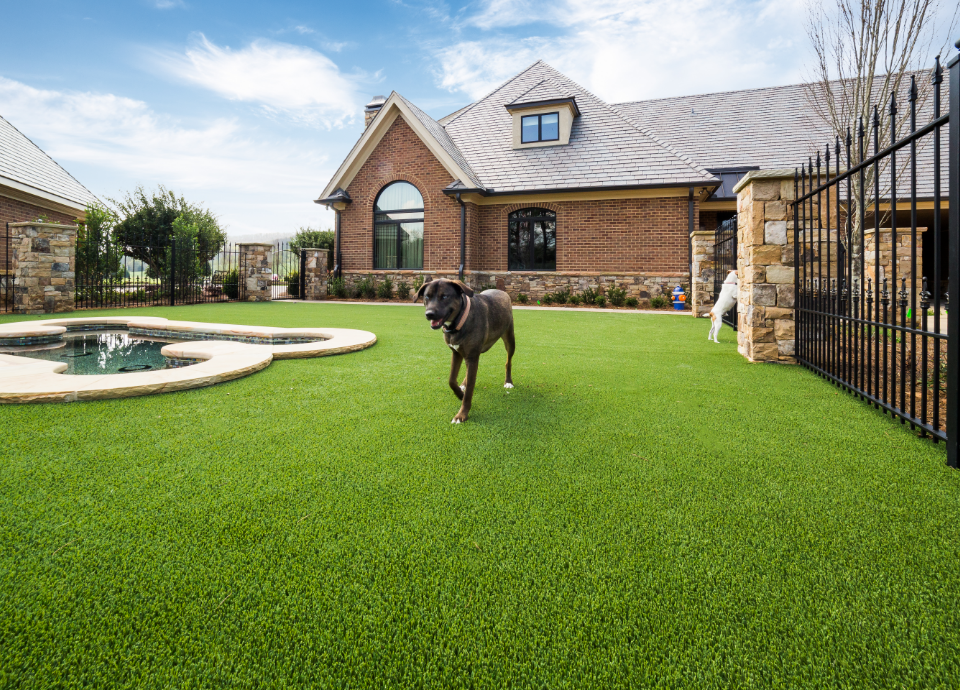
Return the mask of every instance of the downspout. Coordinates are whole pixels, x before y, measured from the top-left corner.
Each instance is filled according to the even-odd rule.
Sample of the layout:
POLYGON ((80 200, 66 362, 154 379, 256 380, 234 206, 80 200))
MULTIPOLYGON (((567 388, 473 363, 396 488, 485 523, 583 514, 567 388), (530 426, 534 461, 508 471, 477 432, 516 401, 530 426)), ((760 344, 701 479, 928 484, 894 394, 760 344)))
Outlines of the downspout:
POLYGON ((460 206, 460 253, 459 280, 462 282, 464 278, 465 262, 465 205, 461 198, 461 193, 457 192, 455 197, 460 206))
POLYGON ((340 232, 341 220, 341 211, 335 209, 335 255, 334 278, 342 278, 342 263, 341 240, 340 232))
POLYGON ((690 278, 690 282, 689 289, 692 296, 694 276, 693 273, 692 248, 692 234, 694 230, 694 188, 690 186, 688 200, 688 270, 690 278))

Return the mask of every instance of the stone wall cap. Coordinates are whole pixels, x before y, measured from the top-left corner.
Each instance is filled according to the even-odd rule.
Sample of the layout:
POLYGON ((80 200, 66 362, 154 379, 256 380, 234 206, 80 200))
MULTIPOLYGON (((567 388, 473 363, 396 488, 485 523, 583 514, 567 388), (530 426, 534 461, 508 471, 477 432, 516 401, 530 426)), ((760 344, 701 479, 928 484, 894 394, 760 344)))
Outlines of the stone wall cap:
POLYGON ((43 222, 28 222, 23 222, 9 223, 9 227, 13 228, 20 227, 41 227, 46 228, 69 229, 75 229, 79 226, 75 224, 71 225, 43 222))
POLYGON ((690 233, 691 237, 696 236, 713 236, 717 233, 714 231, 702 230, 698 230, 690 233))
MULTIPOLYGON (((898 235, 908 235, 912 233, 912 229, 909 225, 904 227, 898 227, 898 235)), ((875 233, 875 228, 864 228, 864 235, 871 235, 875 233)), ((882 233, 890 233, 893 229, 890 227, 882 227, 878 230, 882 233)), ((921 233, 925 232, 929 229, 926 227, 916 227, 916 232, 921 233)))
POLYGON ((270 247, 274 247, 275 245, 271 243, 249 242, 245 242, 243 243, 238 243, 238 246, 255 246, 270 247))
POLYGON ((323 248, 305 247, 300 247, 302 248, 298 248, 302 251, 331 251, 327 248, 323 248))
MULTIPOLYGON (((733 188, 733 192, 737 193, 743 189, 747 184, 753 180, 760 179, 775 180, 794 179, 794 175, 800 176, 799 169, 770 169, 768 170, 753 170, 748 172, 733 188)), ((846 172, 843 169, 840 173, 846 172)))

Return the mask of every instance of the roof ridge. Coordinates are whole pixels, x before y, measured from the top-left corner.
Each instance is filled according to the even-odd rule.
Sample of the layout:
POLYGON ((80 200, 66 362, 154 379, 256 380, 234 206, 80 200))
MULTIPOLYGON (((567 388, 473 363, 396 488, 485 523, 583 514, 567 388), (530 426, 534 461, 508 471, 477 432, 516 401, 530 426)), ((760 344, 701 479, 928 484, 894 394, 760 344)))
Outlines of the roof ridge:
MULTIPOLYGON (((0 115, 0 119, 7 123, 10 127, 33 146, 38 151, 72 180, 82 189, 88 193, 93 199, 99 202, 98 198, 78 180, 40 147, 29 137, 22 132, 10 121, 0 115)), ((32 184, 28 185, 47 192, 63 196, 50 190, 45 190, 32 184)), ((82 201, 78 199, 70 199, 73 201, 82 201)), ((87 202, 83 202, 85 206, 87 202)))
POLYGON ((487 99, 510 83, 517 79, 530 70, 539 64, 544 64, 541 58, 536 61, 523 70, 502 83, 491 91, 468 106, 460 111, 455 117, 443 125, 441 125, 445 130, 447 125, 452 123, 475 106, 487 99))
POLYGON ((612 105, 601 99, 590 91, 571 79, 570 79, 548 64, 542 63, 549 69, 568 81, 604 107, 608 109, 624 122, 681 160, 699 174, 711 180, 714 176, 688 156, 675 148, 647 129, 627 117, 612 105))
MULTIPOLYGON (((403 101, 411 110, 415 116, 422 121, 425 118, 437 126, 457 153, 460 159, 457 163, 463 167, 466 174, 472 178, 470 182, 477 184, 482 185, 482 181, 460 148, 446 130, 444 126, 418 106, 398 92, 394 91, 399 99, 403 101)), ((438 140, 438 144, 445 149, 444 143, 438 140)), ((431 132, 431 134, 435 139, 437 135, 431 132)))

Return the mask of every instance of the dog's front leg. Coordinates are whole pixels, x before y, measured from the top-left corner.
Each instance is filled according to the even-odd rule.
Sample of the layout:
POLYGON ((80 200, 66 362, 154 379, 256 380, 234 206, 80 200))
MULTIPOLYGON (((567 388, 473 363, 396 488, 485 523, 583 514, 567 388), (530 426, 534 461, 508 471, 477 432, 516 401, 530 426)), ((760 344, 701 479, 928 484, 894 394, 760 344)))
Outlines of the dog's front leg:
MULTIPOLYGON (((478 370, 479 358, 474 358, 466 360, 467 373, 462 401, 462 405, 458 413, 452 421, 455 425, 467 420, 471 406, 478 370)), ((457 379, 451 378, 451 385, 455 385, 457 379)))
POLYGON ((463 356, 456 351, 452 351, 452 355, 451 368, 449 382, 450 387, 458 398, 458 399, 462 400, 464 396, 464 393, 458 383, 459 373, 463 359, 463 356))

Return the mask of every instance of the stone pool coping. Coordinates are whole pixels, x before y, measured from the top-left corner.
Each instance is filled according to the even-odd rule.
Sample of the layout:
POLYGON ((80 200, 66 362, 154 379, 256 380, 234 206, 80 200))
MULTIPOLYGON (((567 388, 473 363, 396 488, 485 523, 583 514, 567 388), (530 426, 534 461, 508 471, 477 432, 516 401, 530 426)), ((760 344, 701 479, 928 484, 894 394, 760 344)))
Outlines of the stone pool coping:
POLYGON ((128 397, 198 388, 242 377, 263 369, 274 359, 307 358, 347 353, 364 349, 376 344, 376 335, 367 331, 331 328, 309 329, 292 329, 168 320, 160 317, 120 316, 58 319, 0 324, 0 338, 53 336, 65 333, 68 326, 94 326, 172 331, 187 334, 211 334, 240 337, 275 338, 313 337, 325 339, 320 341, 286 344, 254 344, 234 341, 192 340, 165 345, 160 352, 168 358, 202 360, 191 366, 133 373, 94 375, 68 375, 61 373, 67 368, 65 363, 32 359, 13 355, 0 354, 0 403, 66 402, 128 397))

